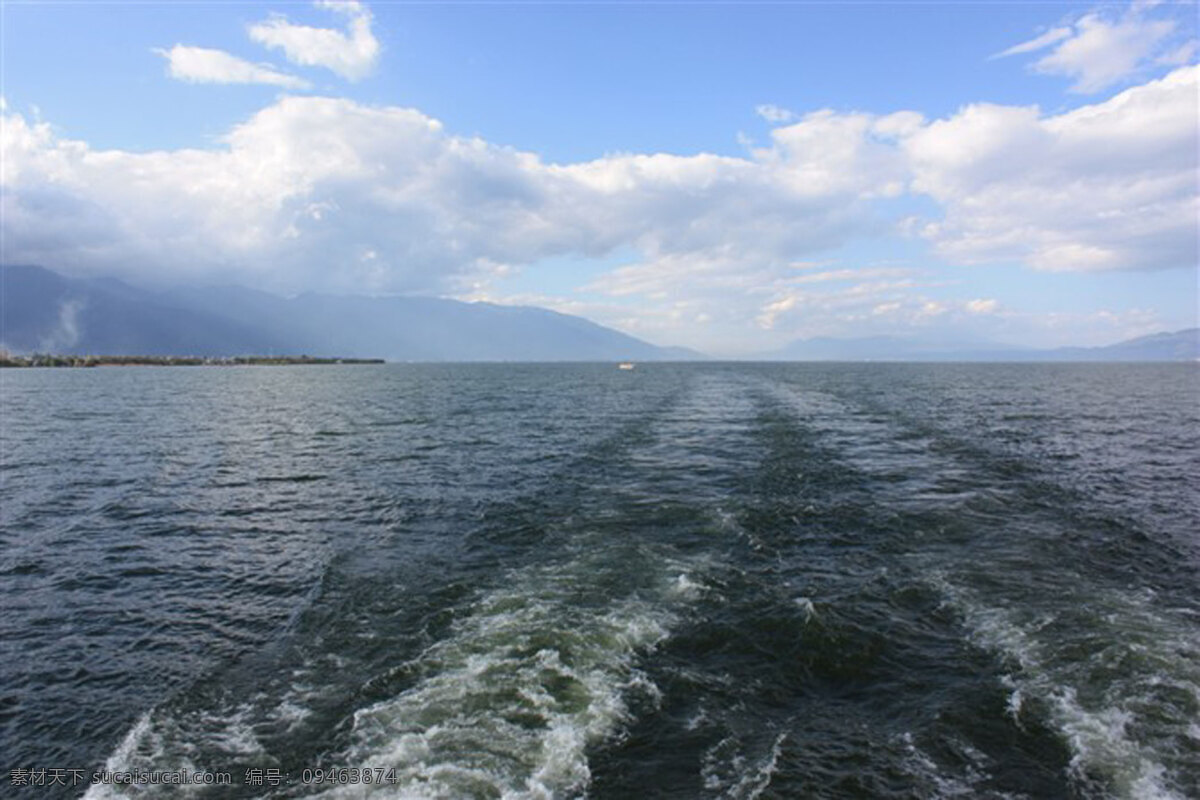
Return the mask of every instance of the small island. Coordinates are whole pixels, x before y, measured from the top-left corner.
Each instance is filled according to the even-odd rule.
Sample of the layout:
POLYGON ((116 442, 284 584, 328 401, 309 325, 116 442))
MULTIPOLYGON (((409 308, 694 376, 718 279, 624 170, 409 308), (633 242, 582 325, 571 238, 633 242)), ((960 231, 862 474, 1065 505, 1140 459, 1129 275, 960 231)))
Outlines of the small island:
POLYGON ((343 364, 384 364, 384 359, 316 357, 307 355, 291 356, 266 356, 258 355, 236 356, 158 356, 136 355, 59 355, 47 354, 13 355, 0 350, 0 367, 88 367, 111 366, 244 366, 324 365, 343 364))

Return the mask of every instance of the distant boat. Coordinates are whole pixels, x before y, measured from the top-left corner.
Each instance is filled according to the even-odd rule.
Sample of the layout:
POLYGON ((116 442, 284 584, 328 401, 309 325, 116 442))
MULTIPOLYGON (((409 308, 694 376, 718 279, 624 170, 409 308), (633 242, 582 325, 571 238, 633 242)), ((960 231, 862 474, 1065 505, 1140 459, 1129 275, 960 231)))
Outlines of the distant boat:
POLYGON ((620 370, 632 370, 635 368, 635 364, 631 362, 622 362, 617 365, 620 370))

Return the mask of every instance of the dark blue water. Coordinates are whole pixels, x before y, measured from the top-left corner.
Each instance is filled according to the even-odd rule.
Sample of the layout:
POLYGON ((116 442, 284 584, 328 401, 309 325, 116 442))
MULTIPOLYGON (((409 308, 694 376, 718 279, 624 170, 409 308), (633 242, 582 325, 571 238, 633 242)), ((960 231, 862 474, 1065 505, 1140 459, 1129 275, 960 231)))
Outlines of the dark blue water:
POLYGON ((644 365, 629 373, 608 365, 508 365, 0 370, 0 795, 18 797, 477 797, 1180 798, 1200 796, 1200 375, 1195 365, 644 365), (225 787, 88 784, 97 771, 227 774, 225 787), (18 786, 37 770, 63 770, 64 786, 18 786))

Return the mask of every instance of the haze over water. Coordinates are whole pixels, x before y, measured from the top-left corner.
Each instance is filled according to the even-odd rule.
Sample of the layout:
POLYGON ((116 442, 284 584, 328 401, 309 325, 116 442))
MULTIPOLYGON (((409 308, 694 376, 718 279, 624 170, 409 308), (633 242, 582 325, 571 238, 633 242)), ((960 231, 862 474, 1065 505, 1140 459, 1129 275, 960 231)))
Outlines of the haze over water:
POLYGON ((462 365, 5 371, 0 386, 0 750, 6 796, 87 797, 990 797, 1179 798, 1200 796, 1200 419, 1200 374, 1194 365, 710 364, 680 365, 462 365), (227 770, 234 787, 11 787, 11 769, 227 770), (384 770, 386 783, 335 785, 303 779, 336 768, 384 770), (278 770, 290 783, 243 786, 249 770, 278 770))

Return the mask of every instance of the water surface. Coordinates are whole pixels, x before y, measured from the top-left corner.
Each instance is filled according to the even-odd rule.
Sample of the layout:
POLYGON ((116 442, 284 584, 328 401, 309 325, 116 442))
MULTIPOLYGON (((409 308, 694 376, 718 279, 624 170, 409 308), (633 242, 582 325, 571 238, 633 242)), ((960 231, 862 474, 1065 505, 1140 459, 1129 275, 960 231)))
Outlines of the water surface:
POLYGON ((630 372, 607 365, 471 365, 13 370, 0 372, 0 779, 14 796, 259 797, 994 797, 1200 797, 1200 372, 1192 365, 642 365, 630 372), (10 770, 40 768, 131 771, 224 770, 232 787, 12 787, 10 770))

